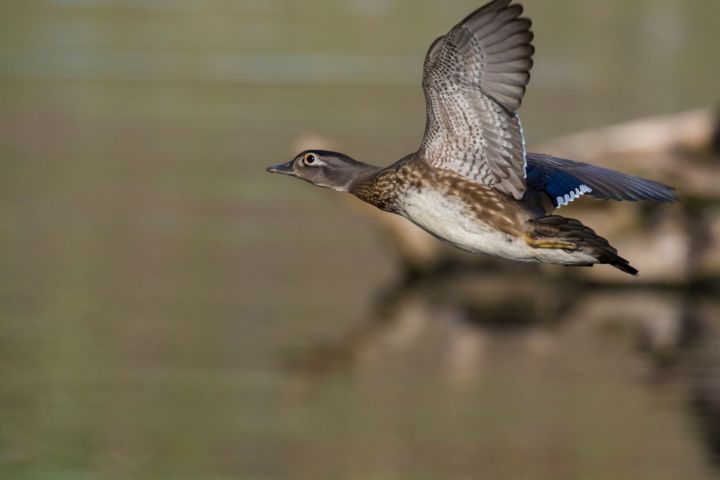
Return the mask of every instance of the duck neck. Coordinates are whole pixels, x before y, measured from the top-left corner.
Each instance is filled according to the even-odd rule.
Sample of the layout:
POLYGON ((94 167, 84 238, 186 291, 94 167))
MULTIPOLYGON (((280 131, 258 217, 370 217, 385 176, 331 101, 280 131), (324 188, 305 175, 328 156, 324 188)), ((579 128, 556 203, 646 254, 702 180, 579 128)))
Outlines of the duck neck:
POLYGON ((394 184, 388 176, 387 169, 373 167, 365 172, 363 176, 358 177, 353 183, 349 192, 361 200, 385 211, 394 212, 395 201, 398 193, 394 184))
POLYGON ((373 181, 375 176, 382 168, 371 165, 358 162, 354 167, 346 186, 346 191, 354 194, 354 191, 362 185, 373 181))

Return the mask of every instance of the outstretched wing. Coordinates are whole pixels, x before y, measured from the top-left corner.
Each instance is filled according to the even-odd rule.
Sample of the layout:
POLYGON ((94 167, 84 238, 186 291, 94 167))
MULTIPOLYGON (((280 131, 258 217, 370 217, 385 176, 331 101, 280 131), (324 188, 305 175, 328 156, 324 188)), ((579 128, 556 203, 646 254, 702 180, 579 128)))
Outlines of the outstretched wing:
POLYGON ((487 185, 520 199, 525 191, 525 149, 522 128, 516 112, 520 106, 530 75, 533 54, 531 20, 520 17, 524 8, 510 0, 495 0, 466 17, 446 35, 437 39, 430 48, 425 61, 423 81, 427 112, 426 129, 419 153, 431 166, 451 170, 471 180, 487 185))
POLYGON ((527 182, 528 188, 548 195, 556 208, 566 205, 583 195, 588 195, 594 198, 606 200, 615 200, 673 202, 677 199, 673 188, 654 181, 608 169, 570 160, 534 153, 527 153, 527 182))

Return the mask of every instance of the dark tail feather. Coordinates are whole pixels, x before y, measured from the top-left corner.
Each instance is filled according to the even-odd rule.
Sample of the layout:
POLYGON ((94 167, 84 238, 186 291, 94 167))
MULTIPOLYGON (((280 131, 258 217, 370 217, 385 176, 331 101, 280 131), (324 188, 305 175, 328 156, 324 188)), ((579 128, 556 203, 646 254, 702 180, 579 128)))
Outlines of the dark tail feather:
POLYGON ((599 264, 608 264, 630 275, 637 276, 639 272, 625 259, 619 256, 617 250, 604 238, 598 235, 594 231, 577 220, 560 216, 553 215, 530 220, 533 227, 532 234, 537 239, 547 238, 560 240, 575 245, 576 249, 587 253, 593 256, 599 264))

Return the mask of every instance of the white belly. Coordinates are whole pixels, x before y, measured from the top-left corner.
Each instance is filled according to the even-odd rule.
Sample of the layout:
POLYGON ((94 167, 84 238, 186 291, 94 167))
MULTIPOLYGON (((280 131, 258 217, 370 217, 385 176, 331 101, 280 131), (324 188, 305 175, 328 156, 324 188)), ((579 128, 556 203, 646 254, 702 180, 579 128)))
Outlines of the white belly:
POLYGON ((510 235, 494 229, 480 220, 461 200, 430 190, 411 190, 403 200, 403 212, 404 216, 434 236, 459 248, 474 253, 484 253, 520 261, 533 261, 563 264, 596 263, 595 259, 589 255, 581 252, 568 252, 557 249, 537 249, 529 246, 523 238, 510 235))

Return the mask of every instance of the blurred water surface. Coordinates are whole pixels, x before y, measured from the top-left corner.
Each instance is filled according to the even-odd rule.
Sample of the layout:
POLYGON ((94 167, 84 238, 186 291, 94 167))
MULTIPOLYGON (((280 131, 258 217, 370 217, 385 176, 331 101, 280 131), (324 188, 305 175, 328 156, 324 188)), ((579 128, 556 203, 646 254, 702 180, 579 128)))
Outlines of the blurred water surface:
MULTIPOLYGON (((392 257, 335 195, 264 173, 265 165, 290 158, 293 138, 310 131, 330 137, 356 158, 385 165, 417 147, 425 119, 419 72, 427 45, 480 3, 400 0, 237 0, 19 0, 4 3, 0 24, 0 453, 0 478, 119 478, 396 479, 477 478, 700 479, 717 477, 720 445, 720 308, 715 298, 697 292, 585 290, 496 275, 402 281, 392 257)), ((716 102, 720 6, 716 0, 525 0, 535 24, 537 54, 534 76, 522 114, 530 142, 596 125, 716 102)))

